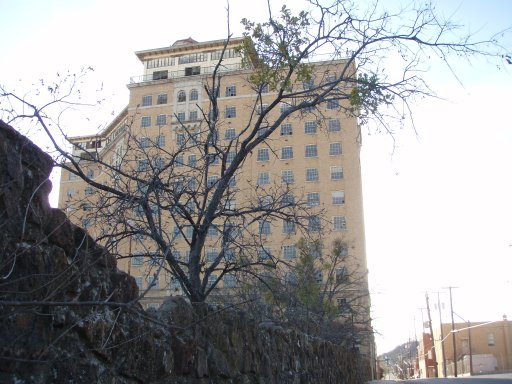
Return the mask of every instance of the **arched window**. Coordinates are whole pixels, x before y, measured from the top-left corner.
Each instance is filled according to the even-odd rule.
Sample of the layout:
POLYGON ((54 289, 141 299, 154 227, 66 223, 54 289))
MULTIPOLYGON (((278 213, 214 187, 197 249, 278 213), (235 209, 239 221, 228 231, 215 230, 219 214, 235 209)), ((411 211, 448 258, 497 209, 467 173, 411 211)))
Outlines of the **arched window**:
POLYGON ((196 89, 192 89, 190 92, 190 96, 189 100, 192 101, 197 101, 198 99, 198 91, 196 89))
POLYGON ((181 102, 185 102, 186 100, 186 95, 185 91, 181 90, 183 91, 179 91, 178 96, 178 100, 176 101, 181 102))

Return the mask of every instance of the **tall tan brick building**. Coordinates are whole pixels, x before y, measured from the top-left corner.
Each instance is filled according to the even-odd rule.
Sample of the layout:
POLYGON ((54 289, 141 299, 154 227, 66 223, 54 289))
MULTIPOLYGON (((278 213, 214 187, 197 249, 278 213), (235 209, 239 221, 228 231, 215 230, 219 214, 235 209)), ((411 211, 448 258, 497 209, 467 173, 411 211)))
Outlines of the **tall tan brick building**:
MULTIPOLYGON (((159 171, 168 164, 173 165, 173 178, 169 183, 180 184, 190 179, 175 176, 177 171, 185 175, 206 155, 201 150, 188 145, 196 135, 204 135, 204 119, 211 109, 211 101, 207 94, 215 67, 222 75, 217 85, 219 121, 215 139, 223 149, 230 147, 220 161, 213 155, 207 173, 200 176, 206 187, 215 185, 225 166, 235 158, 237 147, 249 133, 248 127, 275 99, 277 93, 264 87, 257 91, 249 79, 253 70, 244 65, 236 48, 242 39, 232 39, 225 51, 221 65, 217 67, 225 41, 221 40, 204 42, 184 39, 168 47, 135 52, 144 67, 143 74, 132 78, 129 84, 130 97, 127 107, 101 132, 93 136, 73 137, 74 154, 82 157, 81 164, 92 181, 115 185, 124 177, 110 173, 107 166, 142 172, 159 171)), ((369 330, 369 307, 360 166, 360 135, 357 119, 343 112, 342 102, 331 101, 287 116, 265 142, 258 145, 236 173, 236 191, 227 198, 224 207, 230 209, 248 204, 250 200, 264 201, 266 196, 282 190, 285 197, 304 201, 304 208, 313 213, 302 232, 295 223, 278 218, 252 221, 243 228, 253 234, 251 245, 258 238, 261 243, 257 252, 290 263, 298 259, 297 241, 307 235, 322 240, 317 253, 328 253, 334 239, 341 239, 346 248, 342 263, 336 266, 336 280, 347 274, 358 274, 357 283, 351 286, 355 299, 364 310, 360 315, 369 330)), ((134 275, 141 290, 148 290, 141 303, 146 306, 157 306, 163 296, 181 293, 181 287, 168 270, 147 262, 145 256, 158 250, 142 233, 128 234, 108 244, 119 256, 119 266, 134 275)), ((60 188, 60 207, 66 210, 72 219, 89 229, 92 235, 101 236, 116 225, 95 219, 95 207, 98 202, 115 214, 118 205, 99 194, 79 177, 63 170, 60 188)), ((188 250, 187 238, 190 227, 162 215, 160 225, 176 235, 169 240, 175 255, 186 266, 188 250)), ((293 84, 294 89, 304 90, 313 85, 331 81, 346 65, 345 61, 313 62, 313 75, 310 81, 293 84)), ((213 229, 206 241, 203 254, 205 264, 213 260, 223 247, 213 229)), ((238 286, 240 277, 226 273, 216 286, 220 290, 238 286)), ((283 102, 273 108, 265 118, 272 124, 290 105, 283 102)), ((132 180, 123 187, 147 189, 143 182, 132 180)), ((336 303, 341 311, 350 305, 345 297, 338 297, 336 303)), ((318 281, 325 281, 327 271, 318 270, 318 281)), ((195 213, 194 201, 190 199, 185 203, 195 213)), ((213 283, 219 276, 213 271, 209 278, 213 283)), ((136 222, 136 211, 126 222, 136 222)), ((244 251, 241 245, 235 253, 244 251)))

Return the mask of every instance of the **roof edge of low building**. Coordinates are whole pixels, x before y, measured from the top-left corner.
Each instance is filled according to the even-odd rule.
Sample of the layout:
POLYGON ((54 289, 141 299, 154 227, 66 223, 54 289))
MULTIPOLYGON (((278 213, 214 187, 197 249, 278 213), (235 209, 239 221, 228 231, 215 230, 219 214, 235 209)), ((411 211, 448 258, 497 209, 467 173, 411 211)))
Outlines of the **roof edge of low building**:
POLYGON ((68 137, 68 140, 72 142, 77 141, 84 141, 90 139, 106 137, 114 128, 118 126, 121 121, 128 116, 128 105, 123 108, 123 109, 103 130, 95 134, 85 135, 74 136, 68 137))

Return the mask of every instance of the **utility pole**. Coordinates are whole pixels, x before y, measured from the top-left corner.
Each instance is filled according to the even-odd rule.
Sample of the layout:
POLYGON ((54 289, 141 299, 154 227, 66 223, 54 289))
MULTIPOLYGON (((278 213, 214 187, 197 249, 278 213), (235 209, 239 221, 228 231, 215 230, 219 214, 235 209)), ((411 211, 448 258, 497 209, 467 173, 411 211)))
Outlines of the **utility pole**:
POLYGON ((440 295, 437 291, 438 303, 439 315, 440 335, 440 340, 442 357, 442 361, 443 377, 446 377, 446 359, 444 345, 444 336, 442 320, 441 309, 440 295))
POLYGON ((426 300, 426 304, 428 317, 428 321, 430 333, 430 337, 432 346, 431 348, 433 361, 434 361, 434 374, 437 379, 439 376, 438 374, 437 359, 435 351, 434 339, 433 332, 431 315, 429 303, 429 297, 427 291, 425 294, 426 300))
POLYGON ((469 345, 470 363, 470 376, 473 376, 473 361, 472 350, 471 331, 471 325, 470 321, 467 321, 468 327, 468 341, 469 345))
POLYGON ((452 324, 452 328, 451 333, 452 333, 453 351, 454 374, 454 377, 458 377, 457 370, 457 364, 456 343, 455 329, 454 318, 453 306, 452 295, 452 289, 458 287, 454 287, 450 286, 445 288, 449 290, 450 298, 451 319, 452 324))

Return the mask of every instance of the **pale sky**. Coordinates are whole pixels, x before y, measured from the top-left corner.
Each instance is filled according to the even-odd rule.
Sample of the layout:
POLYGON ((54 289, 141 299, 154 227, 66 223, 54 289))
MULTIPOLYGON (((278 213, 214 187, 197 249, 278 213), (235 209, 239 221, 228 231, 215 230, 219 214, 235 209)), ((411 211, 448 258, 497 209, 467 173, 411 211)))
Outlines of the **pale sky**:
MULTIPOLYGON (((441 300, 447 306, 448 297, 443 287, 456 286, 453 299, 455 312, 469 321, 498 320, 505 314, 512 320, 512 237, 510 221, 512 217, 512 111, 512 65, 500 70, 493 64, 478 62, 471 65, 461 62, 453 68, 462 85, 445 69, 433 64, 425 76, 437 93, 446 100, 419 100, 414 105, 416 134, 410 126, 395 133, 395 142, 383 134, 364 134, 362 162, 368 266, 378 352, 384 353, 419 333, 426 292, 442 291, 441 300)), ((93 87, 102 88, 101 94, 106 100, 87 124, 82 120, 70 126, 70 135, 95 133, 128 103, 128 78, 142 74, 142 66, 132 52, 171 45, 175 40, 190 37, 200 41, 224 38, 227 34, 226 0, 198 0, 194 2, 148 0, 144 2, 128 0, 0 0, 0 82, 25 93, 33 81, 90 66, 96 71, 88 78, 93 87)), ((442 0, 437 7, 445 16, 455 13, 455 19, 464 26, 483 35, 512 25, 512 2, 505 0, 442 0)), ((239 21, 243 16, 260 21, 265 16, 266 0, 231 0, 230 5, 231 33, 240 37, 242 30, 239 21)), ((395 4, 400 0, 382 0, 382 5, 395 4)), ((300 1, 288 1, 287 5, 299 7, 300 1)), ((432 305, 437 299, 437 294, 431 293, 432 305)), ((279 8, 284 1, 272 1, 279 8)))

